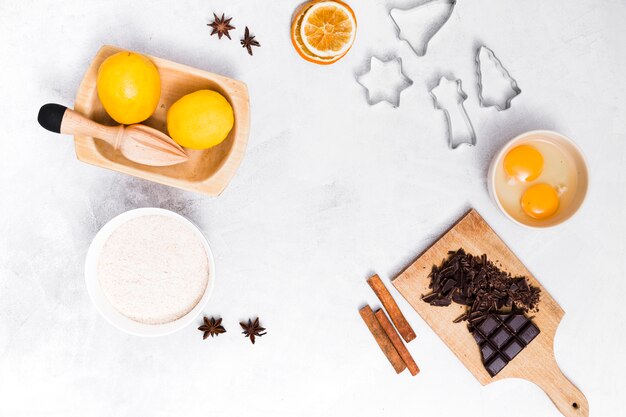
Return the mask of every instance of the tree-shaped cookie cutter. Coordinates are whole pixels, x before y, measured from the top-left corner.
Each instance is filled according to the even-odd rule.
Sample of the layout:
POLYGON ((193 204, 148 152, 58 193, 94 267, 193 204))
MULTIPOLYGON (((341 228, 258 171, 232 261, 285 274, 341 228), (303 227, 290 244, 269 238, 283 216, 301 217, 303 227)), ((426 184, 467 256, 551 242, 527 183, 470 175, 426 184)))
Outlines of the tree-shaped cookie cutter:
POLYGON ((521 90, 518 86, 517 82, 510 74, 492 50, 484 45, 482 45, 477 49, 475 61, 476 63, 476 68, 478 88, 478 96, 480 107, 494 107, 499 111, 503 111, 509 109, 511 105, 511 101, 517 96, 521 94, 521 90), (483 79, 483 75, 481 72, 481 67, 485 58, 481 58, 483 51, 486 57, 495 67, 504 79, 509 83, 511 92, 506 98, 504 106, 502 106, 495 102, 491 102, 485 99, 483 95, 484 84, 483 79))
MULTIPOLYGON (((365 89, 366 102, 370 105, 374 105, 383 101, 387 102, 394 107, 398 107, 400 103, 400 96, 402 91, 412 85, 413 81, 402 71, 402 61, 400 57, 393 57, 386 60, 380 59, 375 56, 371 56, 367 63, 367 68, 363 72, 355 74, 355 81, 365 89), (371 75, 375 76, 374 72, 390 71, 387 69, 391 69, 390 76, 395 76, 396 85, 391 87, 386 87, 379 85, 368 85, 371 84, 376 84, 376 80, 368 82, 365 78, 371 75), (370 93, 377 87, 385 91, 390 94, 383 93, 375 94, 370 93), (381 95, 383 98, 376 98, 381 95)), ((394 81, 391 77, 386 77, 386 81, 394 81)))
POLYGON ((456 0, 430 0, 430 1, 408 9, 393 8, 389 10, 389 14, 396 27, 398 39, 406 42, 418 57, 425 56, 429 43, 435 35, 447 22, 450 18, 456 4, 456 0), (438 24, 430 24, 424 27, 422 37, 419 42, 412 41, 408 36, 403 35, 400 21, 402 16, 419 15, 436 6, 441 7, 440 20, 438 24))
POLYGON ((474 128, 464 107, 463 102, 467 99, 467 95, 462 88, 462 84, 460 79, 449 79, 445 76, 442 76, 437 85, 430 90, 430 94, 434 101, 435 108, 444 111, 448 126, 449 148, 454 149, 463 144, 467 144, 473 147, 476 143, 476 136, 474 128))

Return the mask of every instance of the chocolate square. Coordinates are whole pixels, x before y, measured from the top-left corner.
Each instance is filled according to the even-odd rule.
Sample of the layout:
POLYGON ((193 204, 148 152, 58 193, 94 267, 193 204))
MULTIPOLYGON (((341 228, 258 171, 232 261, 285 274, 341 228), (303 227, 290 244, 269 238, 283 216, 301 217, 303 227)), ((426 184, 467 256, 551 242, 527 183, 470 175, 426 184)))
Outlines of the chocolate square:
POLYGON ((482 346, 481 351, 482 357, 484 362, 488 361, 493 355, 497 351, 488 343, 486 343, 482 346))
POLYGON ((505 358, 498 354, 490 361, 485 365, 488 372, 492 377, 498 374, 508 363, 505 358))
POLYGON ((519 332, 521 328, 525 326, 529 321, 525 316, 521 315, 511 315, 507 321, 506 322, 507 326, 511 329, 513 333, 515 333, 519 332))
POLYGON ((509 361, 510 361, 514 358, 523 350, 525 346, 516 339, 514 338, 514 339, 504 347, 502 351, 509 361))
POLYGON ((494 316, 490 315, 479 325, 481 332, 484 336, 489 336, 499 327, 500 323, 494 316))
POLYGON ((503 347, 511 338, 512 336, 508 329, 503 326, 498 329, 490 338, 490 340, 495 347, 499 349, 503 347))
POLYGON ((522 331, 519 335, 520 340, 523 342, 527 345, 540 333, 539 329, 531 322, 529 322, 528 326, 524 329, 522 331))

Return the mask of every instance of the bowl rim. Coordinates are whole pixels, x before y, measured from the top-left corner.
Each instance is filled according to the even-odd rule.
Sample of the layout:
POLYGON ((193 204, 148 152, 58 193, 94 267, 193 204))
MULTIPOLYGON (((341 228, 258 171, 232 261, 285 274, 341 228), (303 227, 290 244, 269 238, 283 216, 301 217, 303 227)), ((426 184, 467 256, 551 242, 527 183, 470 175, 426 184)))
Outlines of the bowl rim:
POLYGON ((491 161, 488 172, 487 179, 488 190, 492 200, 502 213, 510 220, 520 226, 531 229, 545 229, 559 226, 570 219, 579 212, 582 207, 586 202, 590 179, 588 164, 584 154, 579 145, 570 138, 558 132, 544 129, 538 129, 524 132, 507 141, 494 156, 491 161), (583 174, 586 180, 585 188, 577 191, 582 193, 580 199, 580 203, 569 215, 564 217, 557 222, 551 224, 541 225, 532 225, 524 223, 516 219, 508 213, 502 205, 497 195, 495 188, 495 180, 496 168, 502 160, 507 151, 519 143, 524 141, 525 138, 536 135, 546 135, 549 142, 551 136, 555 136, 570 144, 575 151, 582 162, 582 166, 577 167, 578 172, 583 174))
POLYGON ((213 292, 215 279, 215 264, 213 255, 207 240, 201 230, 187 218, 179 214, 166 209, 151 207, 145 207, 126 211, 110 219, 97 233, 90 244, 85 260, 85 282, 89 296, 94 307, 105 320, 113 326, 126 333, 137 336, 148 337, 156 337, 168 335, 180 330, 194 321, 206 306, 213 292), (109 301, 100 288, 97 272, 97 264, 103 245, 114 231, 126 221, 148 215, 161 215, 179 220, 196 234, 202 243, 207 254, 209 273, 208 283, 200 300, 187 314, 171 322, 159 324, 148 324, 134 321, 118 312, 109 301))

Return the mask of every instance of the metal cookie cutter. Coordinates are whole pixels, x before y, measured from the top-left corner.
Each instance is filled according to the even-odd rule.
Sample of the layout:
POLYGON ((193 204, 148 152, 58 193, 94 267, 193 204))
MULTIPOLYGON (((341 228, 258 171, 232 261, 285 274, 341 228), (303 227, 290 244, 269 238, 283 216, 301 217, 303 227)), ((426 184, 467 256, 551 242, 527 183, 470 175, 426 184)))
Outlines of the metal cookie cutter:
POLYGON ((400 95, 402 91, 412 85, 413 81, 404 74, 402 70, 402 62, 400 57, 391 58, 385 61, 373 56, 369 60, 368 67, 364 72, 354 75, 357 83, 364 87, 367 103, 373 105, 385 100, 394 107, 398 107, 400 103, 400 95))
POLYGON ((452 150, 464 143, 473 146, 476 144, 476 135, 472 124, 464 107, 463 102, 468 98, 462 87, 461 79, 453 79, 451 80, 443 75, 436 86, 429 91, 433 98, 435 107, 436 108, 444 111, 448 126, 449 146, 452 150))
POLYGON ((388 12, 396 27, 398 39, 406 41, 418 57, 426 55, 428 45, 430 41, 434 36, 449 19, 453 11, 456 4, 456 0, 432 0, 412 8, 406 9, 393 8, 388 12))
POLYGON ((511 75, 491 49, 483 45, 478 48, 476 55, 476 68, 478 84, 478 93, 479 103, 481 107, 495 107, 499 112, 510 108, 512 99, 521 93, 521 89, 518 86, 517 82, 511 75), (500 96, 496 98, 487 97, 485 85, 487 78, 492 86, 499 90, 494 93, 489 91, 489 95, 500 96), (496 85, 499 81, 500 87, 496 85))

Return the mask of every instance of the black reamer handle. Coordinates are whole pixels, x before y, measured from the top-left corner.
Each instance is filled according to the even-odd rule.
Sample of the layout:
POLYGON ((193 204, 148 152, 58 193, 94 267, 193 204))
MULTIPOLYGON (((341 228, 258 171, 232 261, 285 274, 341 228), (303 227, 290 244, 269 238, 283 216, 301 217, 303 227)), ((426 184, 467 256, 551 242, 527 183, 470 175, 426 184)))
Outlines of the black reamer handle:
POLYGON ((57 133, 61 133, 61 126, 64 115, 67 109, 68 108, 59 104, 49 103, 42 106, 39 111, 38 116, 38 121, 41 126, 46 129, 52 132, 57 133))

